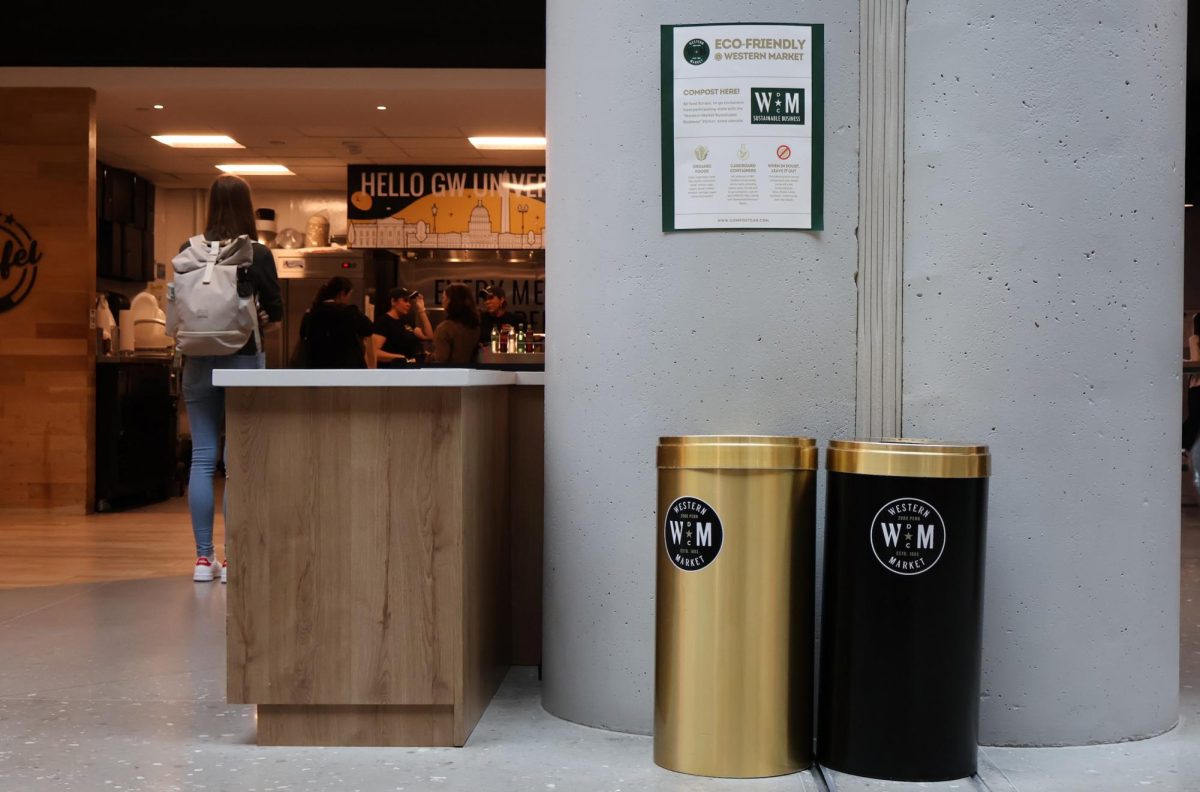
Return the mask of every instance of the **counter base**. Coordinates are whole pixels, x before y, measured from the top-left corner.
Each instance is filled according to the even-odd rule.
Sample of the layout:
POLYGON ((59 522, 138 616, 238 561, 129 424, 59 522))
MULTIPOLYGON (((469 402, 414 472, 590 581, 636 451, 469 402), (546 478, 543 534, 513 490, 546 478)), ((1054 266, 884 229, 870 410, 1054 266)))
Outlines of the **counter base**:
POLYGON ((292 387, 237 387, 226 392, 228 485, 227 701, 258 705, 260 745, 463 745, 507 672, 511 654, 511 559, 508 457, 508 387, 292 387))
POLYGON ((452 706, 354 705, 257 705, 257 744, 263 746, 327 746, 350 747, 355 746, 378 747, 430 746, 448 747, 461 746, 454 738, 454 712, 452 706))

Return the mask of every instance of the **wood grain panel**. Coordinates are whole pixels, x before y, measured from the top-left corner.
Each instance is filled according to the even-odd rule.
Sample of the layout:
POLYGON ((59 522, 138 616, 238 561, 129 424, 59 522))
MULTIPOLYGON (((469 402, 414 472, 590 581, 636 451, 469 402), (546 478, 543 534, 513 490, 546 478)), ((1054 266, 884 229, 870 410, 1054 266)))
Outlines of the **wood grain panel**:
POLYGON ((544 388, 540 386, 516 386, 510 389, 509 448, 512 586, 512 639, 511 662, 515 665, 541 665, 544 477, 544 388))
POLYGON ((256 703, 272 722, 259 732, 262 744, 464 744, 508 670, 510 648, 509 425, 508 387, 488 388, 238 388, 227 391, 229 526, 228 698, 231 703, 256 703))
POLYGON ((320 706, 260 705, 257 709, 257 741, 259 745, 279 746, 454 746, 452 708, 448 706, 320 706))
POLYGON ((34 289, 23 303, 0 315, 0 372, 0 412, 0 458, 6 461, 0 493, 0 509, 44 508, 82 513, 90 510, 93 498, 95 365, 88 311, 95 288, 95 129, 94 92, 84 89, 5 89, 0 89, 0 213, 13 215, 35 238, 43 255, 34 289), (83 453, 57 453, 39 439, 65 434, 75 438, 83 453), (32 372, 71 372, 78 380, 51 384, 26 376, 32 372))
POLYGON ((460 516, 458 389, 231 389, 228 395, 230 558, 228 690, 230 702, 308 704, 451 704, 454 700, 454 670, 459 644, 452 640, 459 611, 461 572, 457 559, 460 516))
POLYGON ((72 339, 76 338, 85 339, 89 336, 87 325, 78 323, 46 322, 38 322, 35 329, 36 337, 40 339, 72 339))
POLYGON ((455 742, 463 745, 494 695, 507 671, 510 653, 510 562, 508 470, 508 388, 489 388, 470 388, 462 390, 462 448, 463 514, 462 520, 463 676, 462 698, 455 709, 455 742))

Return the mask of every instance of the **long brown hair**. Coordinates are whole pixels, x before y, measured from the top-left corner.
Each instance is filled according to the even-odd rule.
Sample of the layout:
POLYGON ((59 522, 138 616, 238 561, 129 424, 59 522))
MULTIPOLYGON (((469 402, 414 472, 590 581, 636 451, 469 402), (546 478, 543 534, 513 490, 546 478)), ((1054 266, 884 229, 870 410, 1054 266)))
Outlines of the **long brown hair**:
POLYGON ((476 303, 469 288, 462 284, 452 284, 446 287, 445 293, 449 300, 446 310, 446 318, 460 323, 471 328, 477 328, 480 324, 480 318, 476 303))
POLYGON ((352 292, 353 288, 353 283, 347 278, 340 276, 334 276, 324 283, 319 289, 314 299, 312 306, 314 308, 326 300, 331 300, 335 298, 339 295, 352 292))
POLYGON ((253 241, 257 238, 252 196, 249 184, 240 177, 228 173, 217 177, 211 186, 209 194, 208 213, 205 237, 211 240, 224 240, 246 235, 253 241))

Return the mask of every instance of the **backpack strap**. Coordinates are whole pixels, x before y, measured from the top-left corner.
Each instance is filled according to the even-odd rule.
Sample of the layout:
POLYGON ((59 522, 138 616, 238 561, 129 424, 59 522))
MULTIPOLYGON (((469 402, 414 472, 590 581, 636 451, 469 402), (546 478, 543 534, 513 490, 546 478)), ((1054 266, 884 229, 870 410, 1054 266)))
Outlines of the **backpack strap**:
POLYGON ((209 243, 210 258, 205 268, 205 272, 201 282, 208 285, 211 282, 220 247, 219 241, 213 241, 209 243))
POLYGON ((265 355, 265 350, 262 343, 258 312, 258 304, 257 295, 254 295, 249 302, 249 308, 253 315, 253 330, 256 347, 256 354, 260 354, 265 355))
MULTIPOLYGON (((263 346, 258 311, 259 310, 257 285, 255 285, 255 289, 250 301, 250 309, 253 314, 253 328, 256 345, 256 352, 265 356, 265 349, 263 346)), ((248 271, 253 265, 253 260, 254 254, 253 245, 254 241, 249 239, 248 235, 239 235, 239 239, 246 239, 251 249, 251 263, 248 267, 248 271)))

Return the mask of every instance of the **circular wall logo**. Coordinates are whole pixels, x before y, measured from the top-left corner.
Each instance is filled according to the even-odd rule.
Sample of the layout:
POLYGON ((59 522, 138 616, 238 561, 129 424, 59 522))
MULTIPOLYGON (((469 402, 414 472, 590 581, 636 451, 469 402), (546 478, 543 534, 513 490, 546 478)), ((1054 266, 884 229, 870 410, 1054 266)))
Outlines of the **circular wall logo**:
POLYGON ((904 575, 914 575, 924 573, 934 566, 942 556, 946 541, 946 528, 939 512, 927 502, 913 498, 900 498, 887 503, 877 513, 870 527, 871 548, 878 562, 893 573, 904 575))
POLYGON ((707 61, 710 53, 709 45, 702 39, 696 38, 687 42, 684 47, 683 52, 684 59, 691 65, 700 65, 707 61))
POLYGON ((0 212, 0 312, 11 310, 21 303, 29 294, 36 280, 38 262, 43 258, 37 242, 23 225, 16 220, 12 214, 0 212))
POLYGON ((713 563, 719 554, 723 544, 723 529, 721 521, 714 509, 702 500, 692 497, 683 497, 675 500, 668 509, 664 525, 665 549, 674 566, 685 571, 694 571, 702 569, 713 563))

